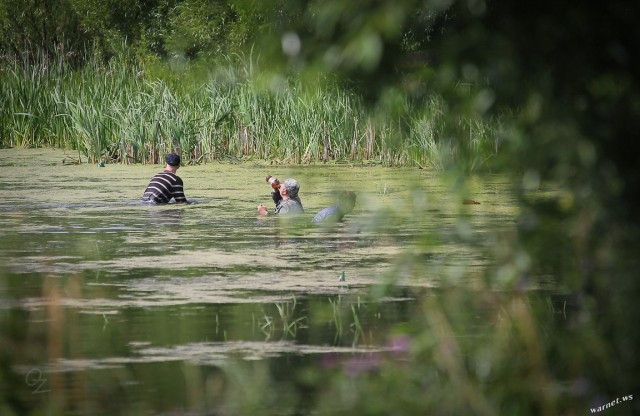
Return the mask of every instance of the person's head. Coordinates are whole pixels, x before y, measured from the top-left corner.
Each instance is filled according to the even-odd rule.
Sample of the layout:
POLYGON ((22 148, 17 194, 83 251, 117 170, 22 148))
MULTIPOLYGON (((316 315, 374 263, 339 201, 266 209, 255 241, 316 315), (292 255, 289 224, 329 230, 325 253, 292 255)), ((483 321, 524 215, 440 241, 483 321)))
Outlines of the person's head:
POLYGON ((181 161, 180 156, 177 154, 172 152, 172 153, 167 154, 165 158, 165 167, 166 169, 174 172, 180 167, 181 161))
POLYGON ((282 182, 279 189, 280 195, 284 198, 296 198, 298 194, 300 187, 299 183, 295 179, 289 178, 282 182))

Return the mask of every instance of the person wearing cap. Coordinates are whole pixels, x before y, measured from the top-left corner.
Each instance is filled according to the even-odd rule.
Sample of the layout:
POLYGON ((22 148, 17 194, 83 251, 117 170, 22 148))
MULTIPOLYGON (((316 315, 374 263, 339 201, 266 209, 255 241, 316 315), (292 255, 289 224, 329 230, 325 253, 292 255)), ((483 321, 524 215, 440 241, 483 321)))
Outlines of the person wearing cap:
POLYGON ((180 156, 175 153, 169 153, 165 158, 164 171, 157 174, 151 179, 141 199, 141 202, 157 204, 168 203, 173 199, 178 203, 188 203, 184 193, 182 179, 176 175, 176 171, 179 169, 181 161, 180 156))
MULTIPOLYGON (((274 213, 278 215, 299 214, 303 214, 304 210, 298 194, 300 187, 299 183, 294 178, 289 178, 280 184, 279 189, 271 194, 276 206, 274 213)), ((260 215, 264 216, 268 215, 268 211, 264 205, 260 204, 257 208, 260 215)))
POLYGON ((355 205, 356 199, 356 194, 351 191, 343 191, 338 194, 336 204, 323 209, 316 214, 312 220, 313 223, 336 223, 342 221, 344 216, 352 211, 355 205))

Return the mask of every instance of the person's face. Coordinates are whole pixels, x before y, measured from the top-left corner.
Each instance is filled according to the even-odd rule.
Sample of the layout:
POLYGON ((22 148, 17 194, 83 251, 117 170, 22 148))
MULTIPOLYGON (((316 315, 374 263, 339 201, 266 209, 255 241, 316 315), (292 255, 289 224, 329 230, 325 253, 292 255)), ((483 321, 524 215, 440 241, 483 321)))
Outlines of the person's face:
POLYGON ((286 186, 285 187, 284 183, 281 183, 279 188, 279 192, 282 197, 288 196, 288 191, 287 193, 286 186))

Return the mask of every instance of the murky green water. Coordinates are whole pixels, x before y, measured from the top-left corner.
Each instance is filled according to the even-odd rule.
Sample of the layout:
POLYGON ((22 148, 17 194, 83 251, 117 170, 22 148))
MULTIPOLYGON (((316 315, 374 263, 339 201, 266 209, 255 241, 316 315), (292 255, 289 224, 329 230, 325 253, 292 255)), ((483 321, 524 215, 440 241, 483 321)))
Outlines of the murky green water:
MULTIPOLYGON (((226 163, 182 167, 179 172, 191 205, 145 206, 137 203, 149 179, 161 166, 63 165, 63 151, 0 149, 0 308, 5 366, 11 370, 5 385, 25 412, 36 410, 75 414, 197 414, 223 411, 230 365, 234 376, 254 378, 267 371, 277 383, 288 383, 312 404, 314 391, 304 392, 305 384, 287 379, 292 372, 329 368, 336 359, 365 357, 394 350, 393 329, 424 318, 417 300, 444 284, 472 285, 488 263, 486 252, 496 231, 510 231, 517 211, 502 179, 489 177, 473 182, 463 193, 450 181, 426 170, 353 166, 312 166, 280 167, 248 162, 240 165, 226 163), (261 202, 271 205, 265 174, 299 179, 306 216, 292 221, 256 219, 256 205, 261 202), (332 191, 351 188, 359 193, 356 208, 341 225, 333 227, 312 226, 310 220, 317 211, 333 203, 332 191), (479 201, 479 205, 462 205, 464 196, 479 201), (382 291, 389 282, 396 285, 394 290, 382 291)), ((480 319, 472 331, 483 331, 480 319)))

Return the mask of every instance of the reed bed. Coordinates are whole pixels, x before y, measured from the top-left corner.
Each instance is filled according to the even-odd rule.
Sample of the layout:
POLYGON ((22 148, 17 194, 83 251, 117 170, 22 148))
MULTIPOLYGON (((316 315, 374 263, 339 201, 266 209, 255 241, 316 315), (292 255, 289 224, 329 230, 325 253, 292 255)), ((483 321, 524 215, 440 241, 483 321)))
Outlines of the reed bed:
POLYGON ((466 126, 457 137, 447 136, 444 128, 448 119, 444 102, 436 97, 417 105, 400 96, 394 98, 391 111, 387 108, 372 109, 365 107, 357 95, 329 83, 307 86, 298 81, 279 82, 277 88, 264 88, 247 72, 238 72, 221 80, 216 78, 199 85, 187 82, 183 85, 145 75, 143 69, 124 59, 114 59, 105 66, 95 59, 80 69, 71 69, 62 58, 54 64, 44 59, 28 62, 6 59, 0 62, 0 143, 6 147, 53 147, 74 149, 90 163, 160 163, 163 153, 179 151, 186 163, 203 163, 219 160, 267 160, 273 163, 290 164, 322 162, 347 163, 377 163, 387 165, 414 165, 439 169, 462 159, 468 170, 476 169, 497 151, 495 144, 496 131, 491 125, 470 119, 457 122, 466 126))

